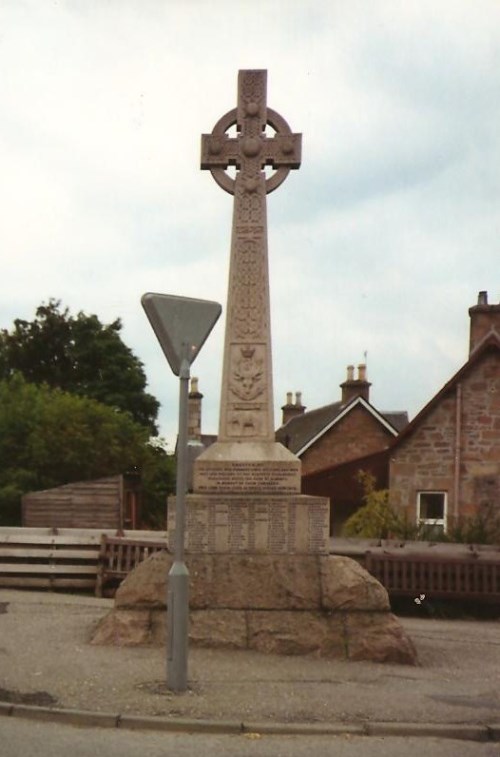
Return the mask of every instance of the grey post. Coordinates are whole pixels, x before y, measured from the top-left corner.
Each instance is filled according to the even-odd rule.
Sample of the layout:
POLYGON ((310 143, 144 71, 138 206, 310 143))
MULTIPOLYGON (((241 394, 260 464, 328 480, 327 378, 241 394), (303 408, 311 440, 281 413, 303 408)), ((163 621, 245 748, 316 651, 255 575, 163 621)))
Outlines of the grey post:
POLYGON ((168 611, 167 687, 173 691, 185 691, 187 687, 189 580, 189 573, 184 561, 185 511, 185 496, 187 485, 187 450, 188 404, 190 365, 187 357, 189 345, 183 344, 183 355, 181 361, 179 375, 180 383, 176 478, 176 517, 174 561, 169 573, 167 605, 168 611))
POLYGON ((181 692, 187 689, 188 632, 189 606, 189 573, 184 561, 185 521, 185 497, 187 485, 187 453, 188 399, 190 367, 220 315, 222 306, 216 302, 160 294, 146 293, 140 300, 172 370, 180 378, 179 415, 177 452, 176 509, 175 541, 174 546, 174 562, 169 573, 167 602, 168 616, 167 685, 173 692, 181 692))

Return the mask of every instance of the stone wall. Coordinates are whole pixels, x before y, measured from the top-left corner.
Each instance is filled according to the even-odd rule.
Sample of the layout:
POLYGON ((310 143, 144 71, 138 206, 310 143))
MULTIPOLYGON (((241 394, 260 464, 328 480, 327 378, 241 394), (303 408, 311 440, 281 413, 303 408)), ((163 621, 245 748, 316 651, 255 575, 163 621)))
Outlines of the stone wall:
POLYGON ((458 465, 459 478, 457 511, 458 515, 469 515, 488 500, 492 501, 500 508, 500 357, 498 350, 486 353, 463 377, 459 384, 454 385, 417 427, 413 433, 396 448, 391 456, 390 467, 390 481, 391 501, 397 506, 407 509, 409 518, 414 521, 416 517, 417 491, 444 491, 448 493, 448 514, 452 516, 455 506, 455 472, 458 465), (457 401, 461 407, 458 425, 460 440, 457 448, 457 401))

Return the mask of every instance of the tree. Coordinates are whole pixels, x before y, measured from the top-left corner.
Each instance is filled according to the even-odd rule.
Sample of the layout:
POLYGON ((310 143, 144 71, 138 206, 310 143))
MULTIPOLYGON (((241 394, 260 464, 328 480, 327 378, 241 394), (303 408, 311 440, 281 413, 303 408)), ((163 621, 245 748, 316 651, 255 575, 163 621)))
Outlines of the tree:
POLYGON ((123 342, 120 335, 122 326, 120 318, 107 325, 102 324, 96 315, 87 315, 82 312, 73 317, 66 308, 62 311, 60 301, 52 299, 48 303, 38 306, 34 321, 15 319, 12 332, 3 329, 0 333, 0 379, 6 379, 20 372, 28 382, 39 385, 44 384, 83 397, 90 398, 130 414, 134 421, 147 428, 153 434, 157 433, 156 420, 160 404, 153 396, 145 391, 146 379, 142 363, 123 342))
POLYGON ((161 443, 160 439, 158 444, 156 439, 149 439, 147 454, 142 465, 141 474, 143 497, 142 518, 143 526, 148 526, 154 529, 166 530, 166 514, 167 496, 175 491, 175 483, 176 469, 174 456, 166 453, 165 447, 161 443))
POLYGON ((19 373, 0 383, 0 524, 13 525, 20 522, 20 497, 28 491, 44 489, 79 480, 86 480, 119 474, 131 469, 144 470, 146 481, 144 500, 146 520, 149 507, 153 513, 149 520, 153 522, 162 501, 164 513, 167 493, 173 489, 173 463, 164 451, 149 445, 149 430, 133 421, 129 414, 120 412, 89 398, 76 396, 44 385, 29 384, 19 373))

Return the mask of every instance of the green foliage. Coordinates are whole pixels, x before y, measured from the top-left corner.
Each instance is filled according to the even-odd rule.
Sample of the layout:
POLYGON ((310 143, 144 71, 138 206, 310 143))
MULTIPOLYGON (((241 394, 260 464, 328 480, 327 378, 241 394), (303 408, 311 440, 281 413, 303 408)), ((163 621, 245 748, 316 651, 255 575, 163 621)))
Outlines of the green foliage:
POLYGON ((389 503, 389 491, 385 489, 381 490, 375 490, 375 478, 370 474, 360 470, 357 476, 363 487, 363 505, 344 523, 343 534, 348 537, 369 538, 389 538, 398 520, 398 516, 389 503))
POLYGON ((172 486, 172 477, 165 451, 161 453, 150 446, 148 430, 133 421, 128 413, 121 412, 88 398, 74 395, 46 386, 27 383, 21 375, 17 374, 8 379, 0 382, 0 524, 11 525, 20 523, 20 496, 28 491, 45 489, 73 481, 87 480, 119 474, 134 468, 145 471, 146 482, 151 482, 151 496, 146 485, 145 504, 147 512, 149 496, 153 506, 163 496, 164 510, 166 493, 172 486))
POLYGON ((447 533, 443 535, 443 540, 469 544, 500 544, 500 513, 498 507, 491 503, 486 503, 479 507, 477 512, 470 516, 449 520, 447 533))
POLYGON ((389 489, 375 490, 375 480, 373 476, 363 471, 359 471, 358 478, 363 488, 363 505, 344 524, 343 535, 349 537, 384 539, 393 538, 401 540, 455 542, 471 544, 500 544, 500 514, 493 504, 483 505, 474 515, 449 521, 447 532, 438 531, 430 524, 418 524, 409 520, 406 511, 401 512, 392 506, 389 499, 389 489))
POLYGON ((143 508, 142 513, 143 527, 162 530, 166 530, 167 495, 175 491, 175 483, 176 467, 174 455, 168 455, 164 447, 155 443, 150 443, 142 465, 141 473, 143 492, 143 508))
POLYGON ((375 490, 375 478, 367 472, 359 471, 358 478, 363 488, 363 505, 344 523, 343 535, 350 537, 382 539, 394 538, 408 540, 421 540, 433 538, 430 527, 424 524, 417 524, 409 519, 406 511, 402 512, 391 506, 388 489, 375 490))
POLYGON ((142 363, 123 342, 120 336, 122 326, 119 318, 109 325, 102 325, 96 315, 87 315, 82 312, 72 317, 67 308, 62 311, 60 301, 50 299, 49 303, 37 307, 35 319, 30 322, 16 318, 12 332, 3 329, 0 333, 0 379, 6 379, 20 372, 29 383, 42 384, 94 400, 129 413, 134 421, 148 428, 150 433, 157 434, 156 421, 159 405, 156 399, 145 391, 146 379, 142 363))

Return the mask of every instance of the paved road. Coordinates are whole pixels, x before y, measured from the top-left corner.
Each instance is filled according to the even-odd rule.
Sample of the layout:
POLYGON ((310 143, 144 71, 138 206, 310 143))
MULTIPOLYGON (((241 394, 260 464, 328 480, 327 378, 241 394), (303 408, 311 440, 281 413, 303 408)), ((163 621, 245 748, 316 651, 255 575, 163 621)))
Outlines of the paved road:
POLYGON ((500 720, 500 622, 446 621, 405 618, 403 622, 418 650, 420 666, 382 665, 321 659, 313 656, 283 657, 231 650, 191 649, 189 667, 190 689, 186 695, 175 696, 164 690, 165 670, 165 649, 155 648, 96 647, 88 644, 92 629, 113 603, 88 597, 3 590, 0 594, 0 687, 5 692, 1 698, 36 705, 131 715, 252 722, 319 723, 351 723, 383 721, 429 723, 469 723, 498 724, 500 720))
POLYGON ((99 728, 81 728, 50 723, 38 723, 15 718, 1 718, 0 723, 0 752, 3 757, 90 757, 136 757, 141 754, 150 757, 165 757, 170 754, 179 757, 255 757, 349 757, 446 757, 500 757, 500 744, 471 742, 446 739, 400 737, 314 736, 279 736, 251 734, 241 735, 222 735, 134 732, 122 730, 99 728))
POLYGON ((281 657, 233 650, 190 649, 190 688, 183 696, 165 690, 165 649, 100 647, 88 644, 94 627, 111 606, 109 600, 4 590, 0 592, 0 699, 4 706, 0 722, 0 757, 68 757, 89 757, 189 755, 300 757, 307 754, 355 757, 434 757, 500 757, 500 743, 431 738, 444 726, 454 738, 463 725, 489 734, 500 735, 500 622, 448 621, 405 618, 404 625, 417 646, 420 662, 418 667, 327 660, 314 657, 281 657), (235 735, 191 732, 201 722, 232 724, 235 735), (374 732, 369 737, 352 734, 319 736, 314 730, 325 725, 374 732), (29 717, 40 717, 35 708, 49 708, 50 723, 11 716, 12 706, 19 716, 24 705, 35 709, 29 717), (156 730, 125 730, 124 724, 137 716, 153 719, 156 730), (80 727, 54 722, 59 712, 78 711, 80 727), (120 717, 122 729, 97 728, 89 711, 116 723, 120 717), (385 723, 397 726, 399 733, 382 738, 380 728, 385 723), (242 723, 249 730, 262 730, 255 738, 238 732, 242 723), (176 722, 186 729, 182 734, 166 730, 176 722), (270 734, 279 723, 285 726, 280 736, 270 734), (415 727, 428 730, 415 738, 415 727))

